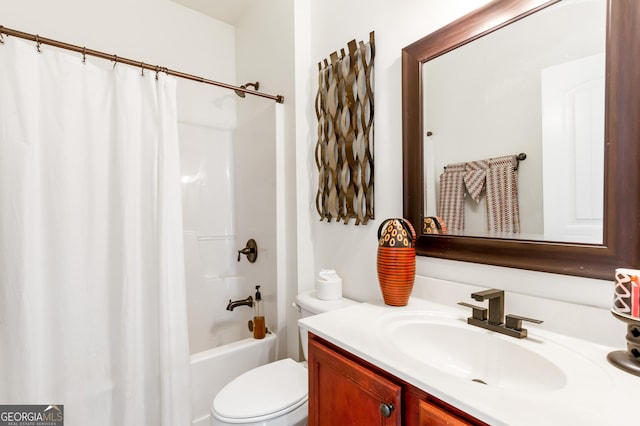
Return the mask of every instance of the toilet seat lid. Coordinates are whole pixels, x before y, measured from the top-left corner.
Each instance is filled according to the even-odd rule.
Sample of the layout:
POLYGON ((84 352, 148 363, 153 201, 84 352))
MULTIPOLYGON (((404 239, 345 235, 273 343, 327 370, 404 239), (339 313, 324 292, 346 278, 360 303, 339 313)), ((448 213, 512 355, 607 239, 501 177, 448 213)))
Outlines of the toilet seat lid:
POLYGON ((278 413, 291 407, 298 406, 308 398, 308 370, 302 365, 289 358, 267 364, 249 371, 239 376, 226 385, 216 396, 213 403, 213 410, 216 415, 230 419, 244 419, 268 416, 274 413, 278 413))

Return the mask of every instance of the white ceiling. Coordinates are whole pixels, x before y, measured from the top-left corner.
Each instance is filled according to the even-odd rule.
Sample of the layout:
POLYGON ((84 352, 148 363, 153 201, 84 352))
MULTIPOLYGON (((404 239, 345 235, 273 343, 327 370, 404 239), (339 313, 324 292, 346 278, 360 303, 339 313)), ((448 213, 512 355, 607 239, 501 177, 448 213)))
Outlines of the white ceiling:
POLYGON ((171 0, 177 3, 224 22, 235 25, 244 12, 251 7, 256 0, 171 0))

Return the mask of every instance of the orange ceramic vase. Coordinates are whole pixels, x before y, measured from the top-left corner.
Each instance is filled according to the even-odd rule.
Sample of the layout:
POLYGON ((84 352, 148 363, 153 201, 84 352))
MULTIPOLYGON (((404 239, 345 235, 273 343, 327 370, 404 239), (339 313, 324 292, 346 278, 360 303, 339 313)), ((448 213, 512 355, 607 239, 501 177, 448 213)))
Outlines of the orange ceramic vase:
POLYGON ((399 218, 385 220, 379 227, 378 234, 377 273, 380 286, 385 304, 393 306, 403 306, 407 305, 414 283, 416 267, 415 252, 415 242, 416 236, 414 228, 409 221, 399 218))

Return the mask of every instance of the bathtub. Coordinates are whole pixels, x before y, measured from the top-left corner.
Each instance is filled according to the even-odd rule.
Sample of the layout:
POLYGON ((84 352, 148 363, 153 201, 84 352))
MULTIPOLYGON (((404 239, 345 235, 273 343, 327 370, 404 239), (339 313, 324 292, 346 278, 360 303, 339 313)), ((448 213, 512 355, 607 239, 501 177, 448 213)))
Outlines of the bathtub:
POLYGON ((229 382, 234 378, 247 371, 254 368, 276 360, 276 334, 267 334, 265 338, 260 340, 249 338, 230 343, 191 355, 192 407, 193 418, 192 426, 209 426, 209 420, 211 405, 216 394, 229 382))

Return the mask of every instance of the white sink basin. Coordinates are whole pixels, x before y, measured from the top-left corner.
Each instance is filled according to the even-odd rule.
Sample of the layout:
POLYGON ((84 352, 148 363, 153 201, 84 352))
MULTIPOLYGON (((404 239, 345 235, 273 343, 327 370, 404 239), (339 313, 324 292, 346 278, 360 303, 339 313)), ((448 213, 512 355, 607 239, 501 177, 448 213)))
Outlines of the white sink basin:
POLYGON ((568 380, 566 366, 574 361, 584 365, 585 360, 577 353, 573 353, 562 346, 530 337, 522 340, 500 334, 467 324, 465 318, 447 314, 419 311, 405 311, 390 314, 380 318, 381 337, 398 351, 413 360, 456 378, 490 388, 531 392, 553 391, 565 387, 568 380))
MULTIPOLYGON (((554 424, 586 425, 635 424, 632 420, 634 414, 618 407, 635 407, 638 393, 638 377, 626 373, 610 365, 606 359, 608 353, 615 348, 546 330, 558 326, 557 321, 575 320, 581 322, 582 308, 576 311, 580 317, 563 316, 551 309, 543 326, 528 325, 528 338, 518 339, 482 329, 465 323, 470 312, 455 305, 443 305, 414 297, 406 307, 391 307, 378 303, 362 303, 343 309, 301 319, 300 323, 315 335, 341 348, 399 379, 489 424, 497 426, 534 426, 554 424)), ((594 308, 587 311, 610 319, 594 308)), ((587 321, 584 326, 593 325, 595 321, 587 321)), ((518 309, 510 312, 527 314, 518 309)), ((577 313, 572 307, 568 312, 577 313)))

